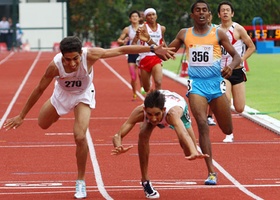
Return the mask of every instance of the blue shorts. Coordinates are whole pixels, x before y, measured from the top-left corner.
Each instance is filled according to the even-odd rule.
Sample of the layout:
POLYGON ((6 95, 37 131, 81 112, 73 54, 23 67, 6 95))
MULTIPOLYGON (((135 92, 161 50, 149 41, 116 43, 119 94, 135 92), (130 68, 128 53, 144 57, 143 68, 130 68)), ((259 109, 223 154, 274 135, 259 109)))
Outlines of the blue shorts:
POLYGON ((204 97, 208 100, 206 101, 209 102, 213 99, 220 97, 226 90, 226 84, 223 78, 221 77, 214 77, 216 78, 206 79, 202 79, 198 78, 188 79, 188 91, 186 95, 188 98, 189 94, 196 94, 204 97))

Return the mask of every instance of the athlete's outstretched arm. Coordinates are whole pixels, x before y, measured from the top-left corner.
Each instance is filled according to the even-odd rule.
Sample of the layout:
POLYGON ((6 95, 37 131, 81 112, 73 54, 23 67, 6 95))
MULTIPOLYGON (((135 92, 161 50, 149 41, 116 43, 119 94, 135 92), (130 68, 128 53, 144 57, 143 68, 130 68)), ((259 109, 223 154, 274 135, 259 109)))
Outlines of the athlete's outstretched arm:
POLYGON ((45 73, 38 84, 30 95, 27 101, 19 115, 9 119, 7 119, 3 126, 6 130, 15 129, 20 126, 23 122, 24 119, 27 114, 35 104, 52 81, 54 77, 58 75, 58 71, 54 63, 52 62, 51 62, 48 67, 45 73))
POLYGON ((129 117, 126 121, 121 127, 118 132, 114 135, 112 140, 114 148, 116 149, 113 149, 111 154, 114 155, 118 155, 126 152, 133 147, 132 145, 127 147, 123 147, 122 143, 122 139, 132 130, 136 123, 141 122, 143 121, 144 117, 143 105, 140 105, 133 110, 129 117))

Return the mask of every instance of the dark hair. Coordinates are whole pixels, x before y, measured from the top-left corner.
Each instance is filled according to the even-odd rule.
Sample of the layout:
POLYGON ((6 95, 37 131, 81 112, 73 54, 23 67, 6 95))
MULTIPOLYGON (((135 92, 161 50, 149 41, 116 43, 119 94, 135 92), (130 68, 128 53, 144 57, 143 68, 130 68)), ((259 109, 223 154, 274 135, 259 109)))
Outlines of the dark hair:
POLYGON ((140 19, 140 15, 139 11, 135 10, 134 10, 130 12, 129 17, 130 19, 131 17, 135 12, 139 17, 140 19))
POLYGON ((205 0, 197 0, 196 2, 192 4, 191 9, 191 13, 193 13, 195 6, 199 3, 205 3, 206 4, 209 11, 210 11, 210 8, 208 4, 205 0))
POLYGON ((60 50, 63 55, 66 53, 75 52, 81 53, 82 49, 82 43, 80 39, 76 36, 67 36, 69 37, 65 37, 60 43, 60 50))
POLYGON ((154 108, 154 107, 158 108, 162 110, 164 107, 165 102, 165 98, 164 94, 163 94, 158 90, 154 90, 147 94, 147 95, 144 101, 144 106, 148 108, 154 108))
POLYGON ((230 6, 230 7, 233 13, 234 11, 234 9, 232 3, 228 1, 224 1, 220 3, 219 2, 218 9, 218 13, 220 13, 220 9, 222 5, 226 5, 230 6))

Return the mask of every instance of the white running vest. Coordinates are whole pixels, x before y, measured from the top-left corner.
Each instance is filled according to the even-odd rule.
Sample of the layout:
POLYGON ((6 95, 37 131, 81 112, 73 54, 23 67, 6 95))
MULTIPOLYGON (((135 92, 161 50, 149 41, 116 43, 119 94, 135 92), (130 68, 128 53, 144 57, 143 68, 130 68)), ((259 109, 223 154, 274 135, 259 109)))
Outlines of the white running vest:
MULTIPOLYGON (((136 34, 136 30, 133 29, 132 25, 129 25, 128 29, 129 28, 128 34, 129 40, 129 45, 131 45, 134 38, 136 34)), ((140 45, 140 41, 137 41, 137 45, 140 45)))
MULTIPOLYGON (((168 90, 159 90, 161 93, 165 95, 165 102, 164 107, 166 107, 166 108, 162 121, 156 126, 159 126, 161 128, 169 127, 169 125, 166 121, 166 116, 170 109, 175 106, 179 106, 184 110, 187 105, 187 104, 184 98, 175 92, 172 92, 168 90)), ((148 122, 149 122, 146 116, 146 112, 144 110, 144 120, 148 122)))
MULTIPOLYGON (((161 25, 157 23, 157 27, 156 31, 154 31, 148 26, 149 25, 145 23, 144 25, 146 26, 148 33, 153 41, 158 45, 162 44, 163 40, 163 38, 161 29, 161 25)), ((140 59, 142 59, 147 56, 153 56, 156 54, 151 52, 146 52, 144 53, 140 53, 139 56, 140 54, 140 59)), ((145 46, 150 46, 145 42, 141 41, 141 44, 145 46)))
MULTIPOLYGON (((235 22, 233 22, 233 23, 229 29, 226 33, 226 34, 228 37, 230 42, 233 46, 237 52, 240 56, 241 58, 244 55, 245 49, 246 48, 242 40, 241 39, 237 40, 234 37, 234 33, 233 35, 234 29, 237 23, 235 22)), ((222 68, 229 65, 232 61, 233 60, 230 54, 222 47, 222 53, 221 66, 222 68)))
POLYGON ((62 53, 58 53, 54 58, 53 60, 59 71, 59 76, 55 77, 56 78, 55 87, 59 87, 62 89, 71 93, 80 94, 87 90, 88 89, 92 83, 93 79, 93 68, 90 74, 88 73, 87 60, 87 48, 82 48, 83 51, 81 57, 81 62, 79 67, 77 71, 69 73, 66 73, 62 63, 62 53))

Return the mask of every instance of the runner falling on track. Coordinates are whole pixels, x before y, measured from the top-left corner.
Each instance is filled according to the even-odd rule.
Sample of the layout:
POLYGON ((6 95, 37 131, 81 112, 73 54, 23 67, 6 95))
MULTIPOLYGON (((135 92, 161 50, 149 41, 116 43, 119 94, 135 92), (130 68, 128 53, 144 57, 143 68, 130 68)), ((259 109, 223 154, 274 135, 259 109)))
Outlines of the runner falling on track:
MULTIPOLYGON (((209 134, 209 128, 207 122, 207 109, 209 104, 214 114, 220 128, 224 134, 229 135, 233 132, 232 120, 230 107, 225 93, 226 87, 224 78, 231 77, 233 69, 240 65, 241 59, 239 55, 230 42, 226 34, 221 30, 215 27, 209 26, 209 22, 210 8, 208 3, 204 0, 197 0, 191 7, 191 17, 195 26, 188 28, 182 28, 177 34, 175 38, 168 46, 171 47, 175 47, 175 52, 183 45, 185 44, 187 56, 189 62, 188 71, 189 76, 187 96, 189 100, 190 107, 193 115, 197 123, 199 132, 199 143, 203 153, 210 155, 205 159, 208 170, 208 177, 205 181, 205 185, 217 185, 217 175, 214 170, 212 159, 212 149, 209 134), (221 57, 221 44, 233 59, 232 62, 227 65, 222 69, 220 65, 221 57)), ((138 36, 144 41, 149 41, 149 36, 140 30, 139 29, 138 36)))
POLYGON ((142 178, 141 179, 142 185, 147 199, 148 198, 159 198, 159 193, 153 187, 149 178, 148 173, 149 147, 149 139, 155 127, 163 128, 170 127, 175 130, 181 146, 187 159, 192 160, 198 158, 204 158, 209 156, 206 154, 201 154, 197 151, 195 135, 192 128, 187 104, 183 97, 174 92, 171 92, 167 90, 154 90, 147 94, 143 104, 138 106, 134 109, 125 123, 121 127, 119 131, 113 136, 113 144, 115 148, 112 152, 113 155, 118 155, 127 152, 132 146, 126 147, 122 146, 122 140, 132 129, 136 124, 141 122, 138 144, 138 151, 142 178))
MULTIPOLYGON (((20 114, 12 118, 6 120, 4 127, 6 130, 18 128, 23 123, 24 119, 28 113, 35 104, 52 81, 54 79, 56 80, 54 90, 52 95, 43 105, 39 113, 38 122, 39 126, 43 129, 47 129, 62 116, 73 110, 75 117, 73 130, 76 147, 76 159, 78 171, 77 177, 75 198, 85 198, 87 195, 86 191, 85 178, 86 163, 88 154, 88 146, 86 138, 86 132, 90 121, 91 109, 95 108, 95 89, 93 83, 93 64, 100 59, 105 58, 113 57, 125 54, 132 54, 145 52, 149 52, 151 49, 147 46, 137 45, 125 46, 111 49, 95 48, 82 48, 82 44, 79 38, 74 36, 70 36, 63 39, 60 43, 60 49, 61 53, 58 53, 50 63, 47 68, 39 83, 35 88, 29 97, 20 114)), ((173 57, 174 53, 170 50, 173 48, 163 48, 163 46, 159 46, 154 48, 155 53, 168 59, 173 57)))

